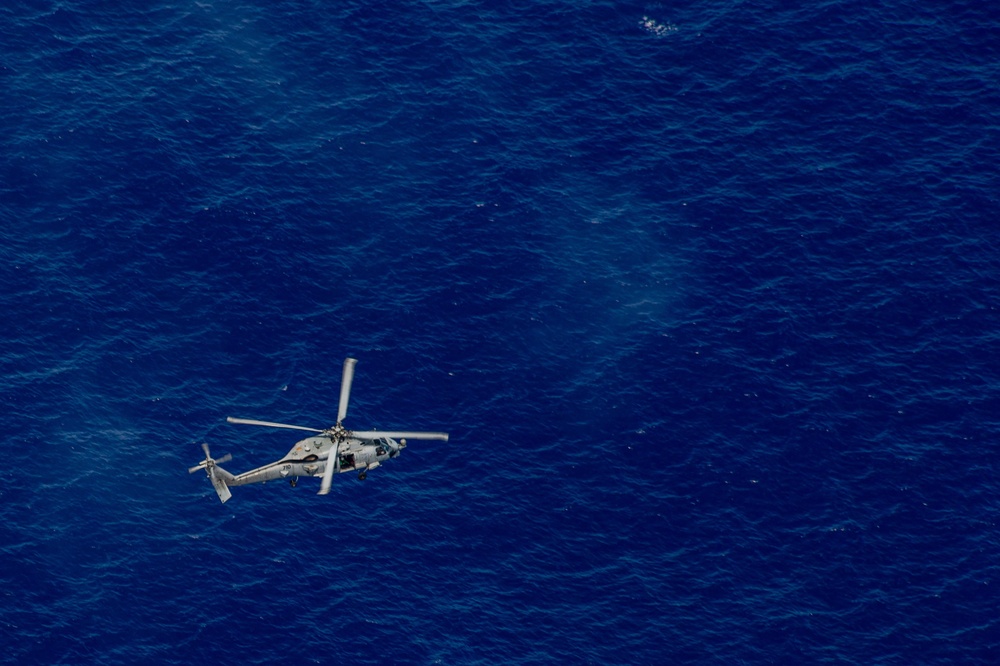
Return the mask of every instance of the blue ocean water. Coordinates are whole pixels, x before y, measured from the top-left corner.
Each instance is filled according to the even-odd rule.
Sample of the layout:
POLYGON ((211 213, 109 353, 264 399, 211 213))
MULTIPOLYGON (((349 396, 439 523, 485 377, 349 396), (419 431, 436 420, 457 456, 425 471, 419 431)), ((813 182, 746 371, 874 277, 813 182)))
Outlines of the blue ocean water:
POLYGON ((226 663, 593 664, 996 664, 1000 656, 998 537, 1000 400, 999 14, 986 3, 826 2, 802 6, 722 0, 676 3, 523 1, 128 3, 15 1, 0 8, 0 354, 5 441, 0 485, 0 662, 16 664, 226 663), (239 487, 223 506, 203 474, 187 475, 206 441, 234 473, 277 459, 294 444, 296 433, 226 424, 229 415, 326 428, 334 421, 344 357, 358 357, 348 427, 449 431, 451 442, 416 442, 362 483, 345 473, 322 498, 316 482, 239 487))

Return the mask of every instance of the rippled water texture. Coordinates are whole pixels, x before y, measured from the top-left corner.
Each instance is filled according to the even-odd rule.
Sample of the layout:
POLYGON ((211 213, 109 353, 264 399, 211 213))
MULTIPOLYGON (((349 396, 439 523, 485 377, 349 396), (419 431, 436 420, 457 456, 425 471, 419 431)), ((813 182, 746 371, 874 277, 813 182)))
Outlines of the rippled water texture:
POLYGON ((17 2, 0 7, 0 388, 6 436, 0 484, 0 661, 19 664, 219 663, 608 664, 989 664, 998 663, 998 277, 999 15, 982 3, 829 2, 788 10, 729 0, 701 3, 435 2, 177 3, 17 2), (296 432, 226 424, 227 415, 325 428, 335 421, 342 359, 358 357, 348 427, 449 431, 451 442, 415 442, 363 482, 344 473, 323 498, 314 479, 237 488, 223 506, 203 474, 187 475, 207 441, 234 474, 281 457, 298 439, 296 432))

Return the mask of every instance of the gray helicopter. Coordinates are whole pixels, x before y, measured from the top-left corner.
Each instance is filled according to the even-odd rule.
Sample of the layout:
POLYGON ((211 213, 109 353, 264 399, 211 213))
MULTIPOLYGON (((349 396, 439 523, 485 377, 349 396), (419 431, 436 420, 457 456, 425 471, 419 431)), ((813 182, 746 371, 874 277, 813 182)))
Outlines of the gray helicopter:
POLYGON ((235 476, 218 465, 233 459, 230 453, 216 460, 212 458, 207 444, 202 444, 206 457, 201 463, 188 469, 190 474, 204 468, 222 503, 231 497, 230 487, 287 478, 292 488, 296 486, 300 476, 321 476, 320 496, 329 493, 333 474, 357 471, 359 480, 365 480, 368 471, 377 468, 386 460, 397 457, 406 444, 407 439, 448 441, 448 433, 438 432, 386 431, 353 431, 345 429, 342 424, 347 412, 356 359, 348 358, 344 362, 337 424, 324 430, 286 424, 230 417, 226 420, 231 423, 264 426, 313 432, 319 435, 301 440, 280 460, 235 476))

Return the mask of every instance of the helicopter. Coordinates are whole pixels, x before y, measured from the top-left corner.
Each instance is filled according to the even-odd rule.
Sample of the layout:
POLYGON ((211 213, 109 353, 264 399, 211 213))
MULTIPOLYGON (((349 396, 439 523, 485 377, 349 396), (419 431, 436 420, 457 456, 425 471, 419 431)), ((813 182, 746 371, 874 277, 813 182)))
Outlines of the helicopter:
POLYGON ((398 457, 401 450, 407 446, 406 439, 448 441, 448 434, 440 432, 396 431, 348 431, 342 424, 347 412, 356 359, 348 358, 344 361, 338 414, 336 424, 330 428, 319 429, 287 424, 231 417, 227 417, 228 423, 262 426, 305 431, 317 434, 300 441, 280 460, 234 476, 219 465, 232 459, 231 453, 213 460, 207 443, 201 444, 206 458, 196 466, 189 468, 189 474, 204 469, 223 504, 232 496, 230 487, 281 479, 288 479, 292 487, 297 486, 299 476, 321 476, 320 495, 328 495, 334 474, 357 471, 359 480, 366 479, 368 471, 373 470, 389 459, 398 457))

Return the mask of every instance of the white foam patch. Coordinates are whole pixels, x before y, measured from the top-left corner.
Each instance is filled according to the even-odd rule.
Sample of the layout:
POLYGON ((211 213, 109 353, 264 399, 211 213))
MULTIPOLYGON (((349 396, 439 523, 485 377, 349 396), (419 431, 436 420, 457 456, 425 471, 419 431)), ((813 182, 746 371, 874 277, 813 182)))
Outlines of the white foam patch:
POLYGON ((678 31, 679 29, 675 25, 668 23, 660 23, 653 19, 646 16, 644 16, 640 22, 640 26, 649 33, 659 36, 664 36, 678 31))

